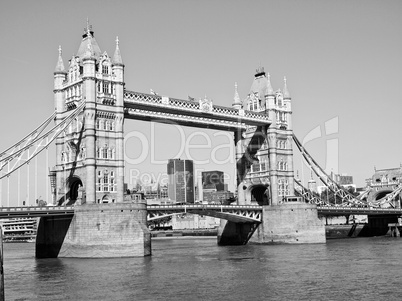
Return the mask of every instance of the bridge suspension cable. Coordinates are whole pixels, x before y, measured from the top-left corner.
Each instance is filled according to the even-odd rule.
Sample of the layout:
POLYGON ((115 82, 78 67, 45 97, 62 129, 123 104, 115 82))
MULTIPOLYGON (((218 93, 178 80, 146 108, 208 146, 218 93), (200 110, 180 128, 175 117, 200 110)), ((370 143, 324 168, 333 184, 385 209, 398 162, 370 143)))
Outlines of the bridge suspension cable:
POLYGON ((361 205, 367 206, 367 203, 357 198, 351 194, 345 189, 333 180, 318 164, 306 150, 302 145, 295 135, 293 133, 293 139, 297 147, 306 161, 309 166, 319 178, 336 196, 340 197, 342 201, 342 205, 348 204, 361 205))
MULTIPOLYGON (((319 178, 335 195, 340 197, 342 201, 342 205, 349 204, 374 207, 383 207, 387 205, 394 207, 392 202, 402 191, 402 184, 400 185, 393 191, 382 198, 377 200, 368 202, 362 199, 367 196, 371 189, 369 186, 359 197, 356 197, 351 194, 345 189, 337 183, 328 175, 325 172, 311 156, 302 145, 295 135, 293 133, 293 139, 296 145, 309 166, 319 178)), ((311 202, 319 202, 308 192, 308 190, 302 186, 300 182, 295 179, 296 184, 297 184, 305 189, 298 192, 304 196, 311 202)))
POLYGON ((15 144, 0 154, 0 180, 6 177, 24 165, 29 165, 29 162, 45 149, 47 149, 51 142, 63 132, 70 124, 83 110, 85 106, 84 102, 59 123, 43 134, 46 128, 55 116, 55 113, 32 132, 15 144))
POLYGON ((34 139, 43 132, 46 128, 54 119, 56 115, 56 112, 54 112, 40 125, 34 130, 26 136, 16 143, 2 152, 0 154, 0 161, 3 161, 2 157, 6 156, 13 153, 14 151, 24 147, 27 145, 34 139))
POLYGON ((296 192, 300 194, 300 196, 301 196, 310 203, 318 205, 328 205, 328 203, 326 202, 321 198, 317 195, 316 195, 310 190, 303 186, 301 182, 298 179, 294 178, 296 192))

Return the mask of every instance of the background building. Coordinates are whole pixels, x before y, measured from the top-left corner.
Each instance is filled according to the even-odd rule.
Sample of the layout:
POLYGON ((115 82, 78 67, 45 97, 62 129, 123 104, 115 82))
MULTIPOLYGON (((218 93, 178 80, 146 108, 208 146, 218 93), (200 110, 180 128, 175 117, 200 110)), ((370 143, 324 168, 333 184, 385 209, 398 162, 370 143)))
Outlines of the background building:
POLYGON ((202 182, 200 186, 202 190, 202 202, 208 203, 221 204, 225 203, 228 199, 233 199, 234 195, 233 193, 228 191, 227 184, 224 183, 224 172, 216 170, 212 171, 206 171, 201 173, 201 178, 202 182))
POLYGON ((192 160, 169 159, 167 167, 168 179, 169 182, 168 187, 168 196, 170 200, 173 200, 177 203, 194 203, 194 169, 192 160))
POLYGON ((215 191, 221 191, 225 190, 224 177, 224 173, 221 171, 216 170, 214 171, 210 171, 202 172, 202 183, 204 191, 206 190, 204 189, 215 189, 215 191))

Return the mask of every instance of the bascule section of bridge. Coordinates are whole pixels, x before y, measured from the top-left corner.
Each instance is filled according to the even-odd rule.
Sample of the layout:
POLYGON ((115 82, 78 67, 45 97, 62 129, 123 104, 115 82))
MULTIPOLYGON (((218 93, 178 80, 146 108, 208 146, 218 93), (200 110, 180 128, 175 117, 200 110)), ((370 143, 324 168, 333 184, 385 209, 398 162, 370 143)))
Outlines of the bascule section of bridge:
POLYGON ((178 214, 196 214, 204 216, 210 216, 230 221, 236 223, 254 223, 259 224, 262 220, 262 206, 236 205, 218 205, 212 204, 208 205, 194 204, 189 204, 187 205, 171 205, 151 206, 147 208, 148 214, 147 220, 150 221, 167 217, 178 214))

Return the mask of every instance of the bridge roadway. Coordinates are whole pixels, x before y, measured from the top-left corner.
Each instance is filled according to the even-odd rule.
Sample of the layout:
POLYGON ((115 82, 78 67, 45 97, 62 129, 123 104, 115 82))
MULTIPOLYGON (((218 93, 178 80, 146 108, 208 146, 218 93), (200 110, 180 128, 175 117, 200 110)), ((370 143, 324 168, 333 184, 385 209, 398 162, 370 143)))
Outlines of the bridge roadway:
MULTIPOLYGON (((190 213, 216 217, 239 223, 250 222, 261 222, 262 207, 257 205, 228 205, 210 204, 206 205, 196 204, 189 204, 187 205, 153 205, 147 207, 148 215, 148 220, 153 220, 158 219, 176 214, 190 213)), ((23 207, 0 207, 0 218, 18 218, 51 216, 70 215, 74 215, 74 206, 27 206, 23 207)), ((317 206, 318 215, 328 216, 357 215, 402 215, 402 208, 377 208, 355 207, 327 206, 317 206)))
POLYGON ((244 222, 260 223, 262 219, 262 207, 253 205, 231 205, 209 204, 189 204, 187 205, 169 205, 149 206, 147 207, 148 215, 148 221, 158 219, 176 214, 190 213, 220 218, 237 223, 246 223, 244 222))

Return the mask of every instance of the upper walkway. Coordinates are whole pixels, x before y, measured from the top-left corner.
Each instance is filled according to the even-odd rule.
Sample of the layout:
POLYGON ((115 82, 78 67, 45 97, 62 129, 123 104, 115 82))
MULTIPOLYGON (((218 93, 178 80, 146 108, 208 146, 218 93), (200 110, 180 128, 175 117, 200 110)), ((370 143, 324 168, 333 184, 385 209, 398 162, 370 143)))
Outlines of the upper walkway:
POLYGON ((230 131, 245 130, 250 126, 267 126, 272 123, 267 114, 239 109, 214 105, 211 100, 206 99, 198 101, 183 100, 156 95, 136 92, 126 90, 124 94, 124 101, 125 117, 131 119, 150 121, 155 121, 172 123, 180 125, 213 129, 230 131))

